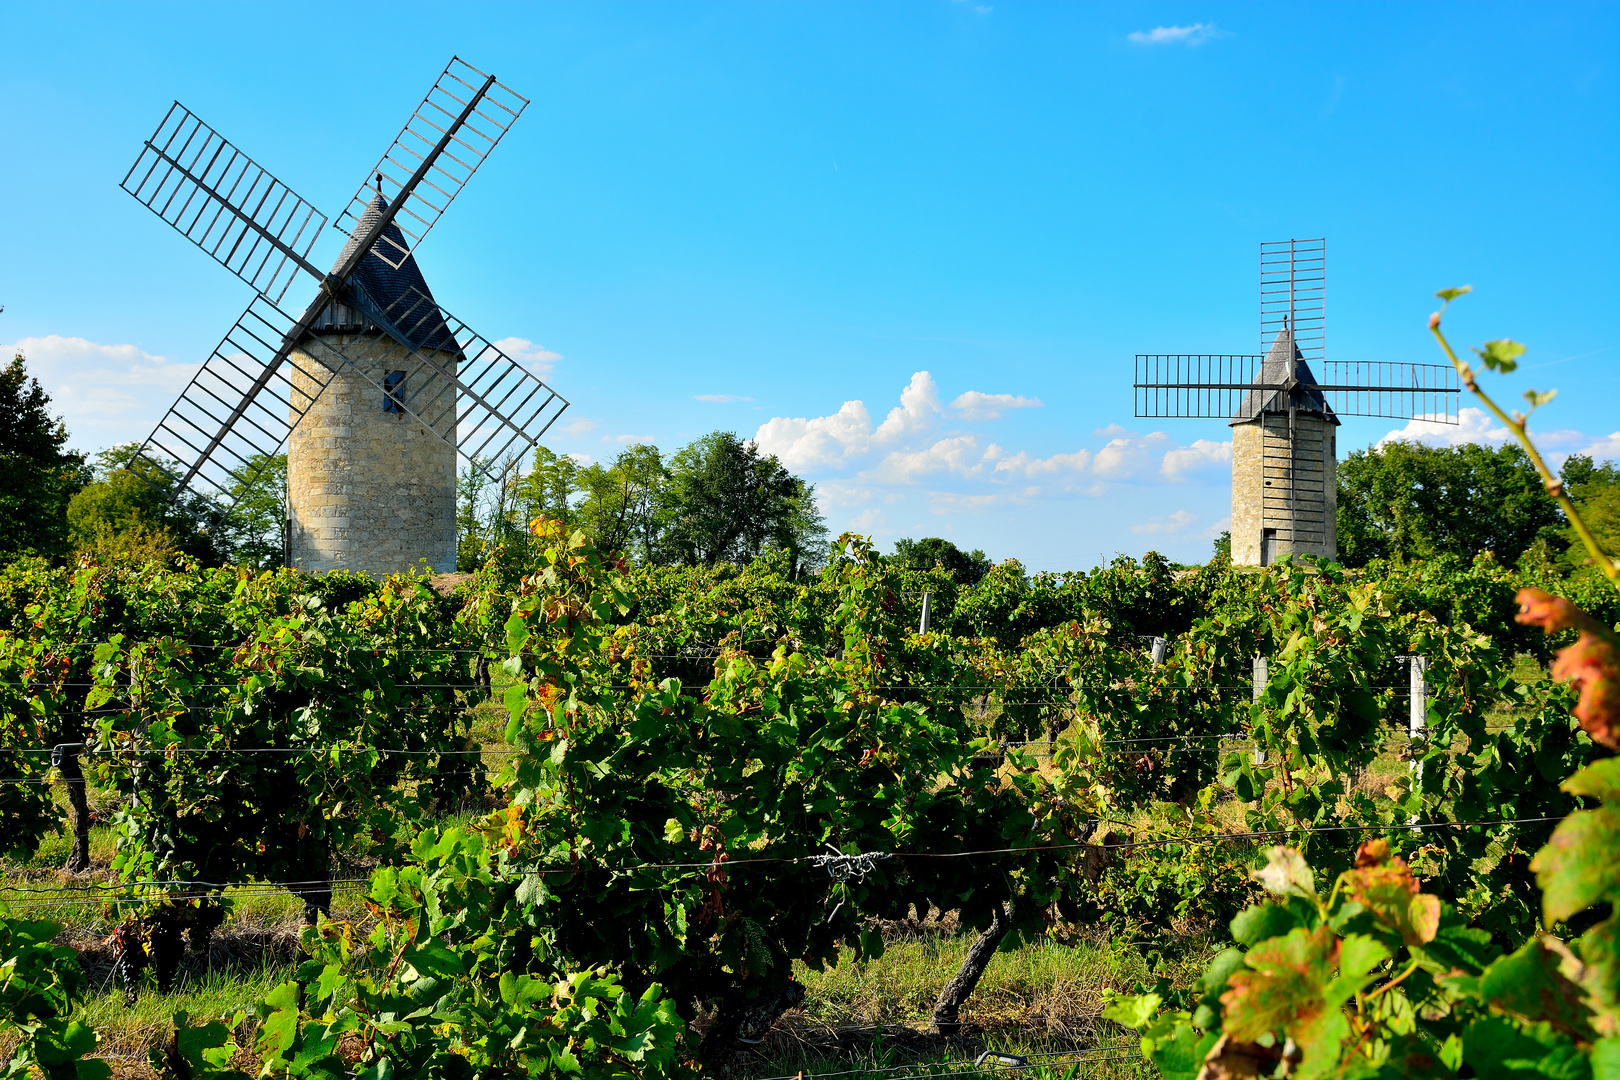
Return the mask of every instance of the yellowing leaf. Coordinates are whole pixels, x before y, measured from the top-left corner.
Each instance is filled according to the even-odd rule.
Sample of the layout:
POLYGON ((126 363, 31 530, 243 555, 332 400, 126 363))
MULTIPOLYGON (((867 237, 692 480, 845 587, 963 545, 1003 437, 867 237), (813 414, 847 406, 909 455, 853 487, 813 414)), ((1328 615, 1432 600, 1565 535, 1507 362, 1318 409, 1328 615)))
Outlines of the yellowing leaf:
POLYGON ((1530 863, 1542 892, 1544 922, 1550 926, 1613 896, 1620 896, 1620 864, 1612 855, 1620 846, 1620 807, 1605 806, 1600 809, 1573 813, 1560 823, 1546 844, 1530 863))
POLYGON ((1278 896, 1297 895, 1307 897, 1316 897, 1312 872, 1299 851, 1278 845, 1269 850, 1267 867, 1251 872, 1250 876, 1269 892, 1278 896))

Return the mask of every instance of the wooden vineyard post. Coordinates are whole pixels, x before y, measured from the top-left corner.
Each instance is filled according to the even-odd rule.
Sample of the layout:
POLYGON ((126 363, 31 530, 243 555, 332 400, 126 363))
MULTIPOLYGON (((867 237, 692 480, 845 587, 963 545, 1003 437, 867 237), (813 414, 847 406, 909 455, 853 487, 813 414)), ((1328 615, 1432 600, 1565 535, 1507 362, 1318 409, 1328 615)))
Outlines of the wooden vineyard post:
POLYGON ((922 599, 921 614, 919 626, 919 635, 928 633, 931 613, 930 592, 925 590, 922 595, 922 599))
MULTIPOLYGON (((1269 670, 1268 659, 1263 656, 1255 656, 1253 663, 1252 690, 1252 700, 1258 702, 1261 698, 1269 680, 1269 670)), ((1266 760, 1266 752, 1257 735, 1253 761, 1257 765, 1264 764, 1266 760)))
MULTIPOLYGON (((1409 707, 1409 737, 1414 745, 1425 737, 1427 704, 1426 657, 1413 655, 1408 657, 1410 698, 1409 707)), ((1411 765, 1414 785, 1420 784, 1422 779, 1422 760, 1414 760, 1411 765)))

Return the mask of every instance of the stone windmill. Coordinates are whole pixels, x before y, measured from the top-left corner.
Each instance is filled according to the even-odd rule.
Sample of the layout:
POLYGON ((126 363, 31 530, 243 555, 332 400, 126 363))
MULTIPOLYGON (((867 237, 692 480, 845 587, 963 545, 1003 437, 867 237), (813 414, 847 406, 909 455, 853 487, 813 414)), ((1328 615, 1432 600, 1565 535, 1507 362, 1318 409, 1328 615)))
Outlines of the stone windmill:
POLYGON ((250 486, 284 445, 288 453, 288 564, 310 570, 355 569, 383 575, 426 564, 453 571, 456 557, 456 473, 458 456, 498 480, 498 462, 515 460, 534 446, 568 404, 536 374, 441 309, 416 263, 414 250, 528 103, 494 78, 454 57, 338 219, 349 238, 329 273, 308 261, 327 219, 176 101, 120 185, 256 290, 246 310, 139 450, 147 466, 169 476, 171 498, 190 490, 228 503, 250 486), (317 293, 298 317, 279 306, 301 271, 313 279, 317 293))
POLYGON ((1309 554, 1336 559, 1336 431, 1340 416, 1375 416, 1456 424, 1460 389, 1453 367, 1395 362, 1328 361, 1325 354, 1325 239, 1270 242, 1261 244, 1261 342, 1266 354, 1137 354, 1134 409, 1137 417, 1224 418, 1233 429, 1231 557, 1235 565, 1266 565, 1283 554, 1309 554))

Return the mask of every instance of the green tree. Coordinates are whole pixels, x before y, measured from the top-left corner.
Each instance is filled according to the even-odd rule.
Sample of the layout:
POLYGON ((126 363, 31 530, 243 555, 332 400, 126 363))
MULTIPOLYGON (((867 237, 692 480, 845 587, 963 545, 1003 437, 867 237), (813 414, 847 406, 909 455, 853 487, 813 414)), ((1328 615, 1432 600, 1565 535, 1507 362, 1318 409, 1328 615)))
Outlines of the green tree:
POLYGON ((1549 537, 1561 548, 1560 533, 1564 523, 1557 505, 1546 498, 1543 483, 1525 452, 1515 444, 1492 448, 1475 444, 1438 448, 1402 441, 1378 448, 1352 452, 1338 467, 1337 514, 1340 560, 1355 567, 1377 558, 1410 561, 1448 553, 1466 557, 1492 550, 1500 562, 1514 565, 1539 537, 1549 537))
POLYGON ((992 562, 981 549, 965 553, 949 540, 936 537, 918 539, 902 538, 896 541, 891 560, 903 568, 921 570, 931 569, 937 564, 953 574, 958 584, 967 587, 975 586, 993 566, 992 562))
POLYGON ((502 501, 505 515, 519 531, 526 532, 529 523, 539 517, 561 522, 565 527, 574 528, 577 516, 571 499, 578 489, 579 464, 571 457, 558 455, 544 447, 536 446, 531 470, 526 474, 510 470, 502 501))
POLYGON ((288 537, 287 474, 287 457, 282 454, 272 456, 256 455, 249 461, 228 491, 231 502, 225 517, 221 545, 234 563, 260 570, 283 565, 288 537))
POLYGON ((669 475, 659 449, 653 444, 635 444, 624 449, 611 464, 595 463, 580 470, 576 483, 585 496, 579 507, 581 526, 602 549, 632 554, 645 564, 656 563, 667 518, 669 475))
MULTIPOLYGON (((1597 540, 1608 551, 1620 550, 1620 467, 1613 463, 1597 464, 1587 455, 1571 455, 1561 470, 1561 478, 1571 498, 1597 540)), ((1560 560, 1569 568, 1578 571, 1592 568, 1596 565, 1571 526, 1562 531, 1563 540, 1570 545, 1560 560)))
POLYGON ((69 435, 61 419, 51 417, 47 408, 51 400, 36 379, 27 376, 24 356, 18 355, 0 371, 0 513, 7 525, 0 540, 0 557, 23 555, 63 556, 70 548, 66 510, 70 499, 86 480, 83 455, 64 449, 69 435))
POLYGON ((827 533, 814 509, 814 488, 789 472, 774 455, 762 455, 752 441, 740 440, 733 432, 714 432, 683 447, 671 460, 668 499, 669 526, 666 535, 667 559, 693 565, 749 561, 772 547, 787 550, 792 557, 792 575, 814 562, 827 533))
POLYGON ((67 507, 68 530, 75 549, 93 551, 101 558, 127 557, 139 562, 175 551, 208 566, 221 565, 228 555, 230 527, 226 513, 218 504, 200 495, 185 493, 171 499, 176 483, 172 476, 139 456, 139 443, 117 445, 98 454, 93 467, 94 480, 74 494, 67 507))

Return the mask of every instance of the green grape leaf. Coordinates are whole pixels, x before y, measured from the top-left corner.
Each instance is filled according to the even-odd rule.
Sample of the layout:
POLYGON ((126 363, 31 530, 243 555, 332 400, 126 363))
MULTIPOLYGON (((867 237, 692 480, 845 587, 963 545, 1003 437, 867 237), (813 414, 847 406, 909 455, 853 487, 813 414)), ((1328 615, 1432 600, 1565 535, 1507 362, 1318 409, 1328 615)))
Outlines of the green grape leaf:
POLYGON ((1599 1041, 1592 1046, 1590 1062, 1593 1080, 1620 1080, 1620 1036, 1610 1036, 1599 1041))
POLYGON ((1620 1004, 1620 918, 1612 917, 1589 929, 1576 943, 1585 971, 1582 983, 1599 1003, 1611 1009, 1620 1004))
POLYGON ((1491 943, 1489 931, 1468 926, 1456 909, 1448 905, 1442 905, 1439 927, 1434 939, 1420 946, 1411 947, 1413 955, 1427 969, 1436 974, 1460 970, 1468 975, 1478 975, 1497 957, 1498 951, 1491 943))
POLYGON ((1492 963, 1479 980, 1479 993, 1493 1008, 1519 1016, 1533 1023, 1548 1023, 1555 1030, 1585 1041, 1596 1037, 1592 1025, 1593 1014, 1584 1002, 1582 988, 1560 972, 1560 956, 1544 946, 1538 937, 1519 950, 1492 963))
POLYGON ((1341 982, 1351 984, 1353 988, 1342 993, 1345 998, 1367 984, 1378 967, 1391 956, 1387 947, 1372 937, 1358 934, 1352 934, 1342 939, 1339 963, 1341 982))
POLYGON ((1160 1072, 1164 1080, 1195 1080, 1200 1074, 1209 1046, 1203 1044, 1215 1042, 1217 1037, 1213 1034, 1200 1035, 1188 1024, 1184 1022, 1176 1025, 1170 1038, 1156 1040, 1147 1055, 1160 1072))
POLYGON ((1483 347, 1473 349, 1487 368, 1509 374, 1517 368, 1517 358, 1527 351, 1523 344, 1507 339, 1487 341, 1483 347))
POLYGON ((1542 892, 1544 922, 1550 926, 1620 893, 1620 862, 1612 855, 1620 846, 1620 808, 1606 805, 1598 810, 1573 812, 1560 823, 1549 840, 1530 863, 1542 892))
POLYGON ((1523 395, 1532 408, 1538 408, 1552 401, 1558 393, 1556 389, 1545 391, 1537 391, 1532 388, 1525 391, 1523 395))
POLYGON ((1561 784, 1562 789, 1571 794, 1595 797, 1607 802, 1620 803, 1620 757, 1608 757, 1593 763, 1572 775, 1561 784))
POLYGON ((1436 297, 1448 302, 1470 292, 1472 288, 1471 284, 1466 286, 1447 288, 1440 290, 1435 293, 1436 297))
POLYGON ((273 988, 265 998, 262 1006, 269 1012, 262 1018, 258 1042, 260 1050, 268 1055, 280 1055, 290 1049, 297 1039, 299 1018, 299 985, 293 981, 287 981, 273 988))
POLYGON ((1245 946, 1253 946, 1267 939, 1283 936, 1296 927, 1310 928, 1291 907, 1267 902, 1241 911, 1231 922, 1231 930, 1234 940, 1245 946))
POLYGON ((1161 997, 1155 993, 1139 995, 1121 995, 1114 998, 1102 1011, 1103 1018, 1108 1019, 1132 1029, 1140 1029, 1149 1024, 1157 1013, 1162 1003, 1161 997))
POLYGON ((1543 1024, 1521 1027, 1504 1018, 1489 1016, 1475 1021, 1462 1031, 1463 1061, 1483 1080, 1530 1080, 1539 1076, 1551 1080, 1579 1080, 1591 1074, 1584 1056, 1570 1040, 1543 1024))

